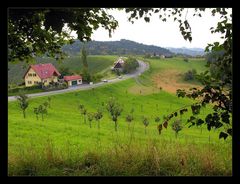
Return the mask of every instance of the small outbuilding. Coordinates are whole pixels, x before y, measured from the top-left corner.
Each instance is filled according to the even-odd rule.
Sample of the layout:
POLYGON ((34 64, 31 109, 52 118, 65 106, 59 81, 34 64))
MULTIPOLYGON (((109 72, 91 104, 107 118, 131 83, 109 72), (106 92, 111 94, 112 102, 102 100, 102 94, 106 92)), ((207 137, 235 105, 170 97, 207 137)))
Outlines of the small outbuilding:
POLYGON ((115 71, 117 70, 122 71, 123 69, 124 62, 125 62, 121 56, 117 61, 114 62, 114 67, 113 65, 112 70, 116 70, 115 71))
POLYGON ((74 75, 70 76, 64 76, 64 81, 66 81, 69 87, 70 86, 74 86, 82 84, 82 76, 78 75, 74 75))

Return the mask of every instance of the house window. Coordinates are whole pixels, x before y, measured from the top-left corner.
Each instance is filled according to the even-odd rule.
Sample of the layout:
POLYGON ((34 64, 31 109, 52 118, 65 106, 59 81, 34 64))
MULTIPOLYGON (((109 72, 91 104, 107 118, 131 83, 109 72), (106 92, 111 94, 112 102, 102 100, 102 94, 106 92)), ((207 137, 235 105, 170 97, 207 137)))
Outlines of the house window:
POLYGON ((32 84, 32 81, 28 81, 28 84, 32 84))
POLYGON ((34 84, 38 84, 38 82, 36 81, 34 81, 34 84))
POLYGON ((33 75, 34 76, 36 76, 35 72, 33 75))
POLYGON ((28 76, 32 76, 31 72, 30 74, 29 72, 28 76))
POLYGON ((47 80, 44 80, 44 82, 47 82, 47 80))
POLYGON ((81 80, 78 80, 78 82, 81 82, 81 80))

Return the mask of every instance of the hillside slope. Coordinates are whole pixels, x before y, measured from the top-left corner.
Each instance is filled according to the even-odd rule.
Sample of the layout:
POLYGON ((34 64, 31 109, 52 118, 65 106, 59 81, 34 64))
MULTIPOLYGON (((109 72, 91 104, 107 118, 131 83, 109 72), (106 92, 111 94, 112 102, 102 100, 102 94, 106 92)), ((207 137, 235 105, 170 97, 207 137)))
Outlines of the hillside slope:
MULTIPOLYGON (((36 59, 36 63, 31 63, 31 64, 42 63, 51 63, 58 69, 62 66, 68 67, 70 70, 76 73, 80 73, 82 69, 82 63, 79 56, 72 56, 69 58, 64 59, 61 63, 52 58, 38 58, 36 59)), ((90 73, 97 73, 107 69, 108 68, 115 62, 118 57, 119 56, 88 56, 88 60, 89 70, 90 73)), ((23 76, 27 69, 30 64, 16 63, 18 64, 9 63, 8 66, 9 70, 8 71, 8 84, 19 84, 23 82, 23 76)))
MULTIPOLYGON (((174 54, 167 49, 160 47, 152 45, 147 45, 138 43, 133 41, 122 39, 119 41, 91 41, 85 44, 90 55, 118 55, 133 54, 137 55, 152 54, 156 53, 158 55, 172 55, 174 54)), ((66 45, 63 47, 63 51, 67 52, 69 54, 74 55, 79 53, 83 45, 83 43, 79 41, 74 41, 76 42, 71 45, 66 45)))
POLYGON ((200 48, 187 48, 183 47, 181 48, 177 48, 167 47, 167 49, 168 49, 172 52, 176 54, 183 54, 192 56, 196 56, 200 55, 198 56, 203 56, 205 54, 204 49, 200 48))

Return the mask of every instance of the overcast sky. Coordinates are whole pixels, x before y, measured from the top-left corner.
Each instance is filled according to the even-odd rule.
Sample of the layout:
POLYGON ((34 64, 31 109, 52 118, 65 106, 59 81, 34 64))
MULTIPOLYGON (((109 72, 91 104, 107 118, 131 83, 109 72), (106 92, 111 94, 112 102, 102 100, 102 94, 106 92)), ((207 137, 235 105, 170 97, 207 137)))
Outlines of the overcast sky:
MULTIPOLYGON (((205 48, 207 45, 207 43, 211 43, 215 41, 220 41, 220 34, 211 34, 210 27, 215 27, 220 18, 217 16, 212 16, 209 9, 205 12, 202 13, 202 17, 192 17, 193 9, 189 9, 188 12, 187 18, 192 29, 192 36, 193 38, 191 43, 184 40, 179 30, 178 23, 173 21, 172 19, 166 22, 162 22, 158 17, 160 15, 155 14, 151 17, 151 21, 148 23, 142 19, 136 20, 134 24, 130 23, 127 18, 129 16, 123 11, 113 10, 109 10, 108 13, 114 16, 117 21, 119 22, 119 26, 112 35, 112 38, 109 38, 108 31, 102 28, 97 29, 92 36, 92 40, 99 41, 114 41, 122 39, 126 39, 149 45, 154 45, 164 47, 185 47, 194 48, 192 47, 205 48)), ((230 13, 233 10, 229 9, 230 13)))

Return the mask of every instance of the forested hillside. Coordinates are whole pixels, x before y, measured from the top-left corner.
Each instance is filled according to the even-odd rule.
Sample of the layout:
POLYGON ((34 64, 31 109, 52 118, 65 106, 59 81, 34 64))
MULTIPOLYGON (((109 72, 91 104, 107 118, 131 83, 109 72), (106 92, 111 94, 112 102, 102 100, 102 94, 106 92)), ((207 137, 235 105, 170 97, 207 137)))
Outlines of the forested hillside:
MULTIPOLYGON (((173 55, 173 53, 167 49, 160 47, 151 45, 147 45, 141 44, 136 42, 123 39, 119 40, 121 41, 91 41, 86 43, 86 47, 90 55, 120 55, 131 54, 142 55, 149 54, 153 55, 154 53, 157 55, 163 55, 168 56, 173 55)), ((77 40, 76 42, 71 45, 67 45, 63 46, 63 50, 67 53, 73 55, 78 54, 83 44, 83 43, 77 40)))

